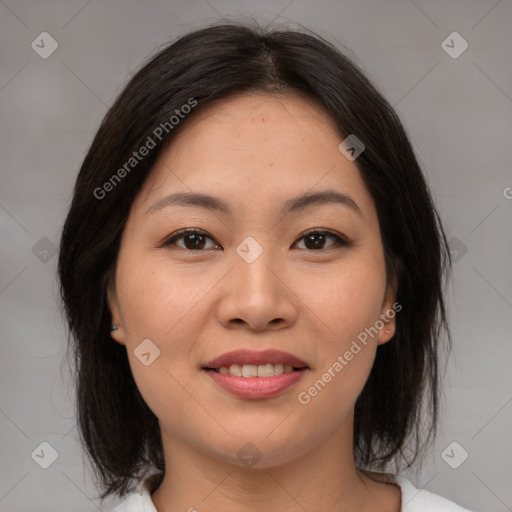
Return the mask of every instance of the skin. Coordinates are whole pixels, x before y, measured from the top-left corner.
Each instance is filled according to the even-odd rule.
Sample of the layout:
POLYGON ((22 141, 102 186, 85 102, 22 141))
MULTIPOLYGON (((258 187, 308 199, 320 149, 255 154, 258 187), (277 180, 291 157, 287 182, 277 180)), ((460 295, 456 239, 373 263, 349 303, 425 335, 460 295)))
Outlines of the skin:
POLYGON ((206 512, 235 509, 241 512, 268 510, 306 511, 400 511, 400 490, 396 486, 374 482, 356 470, 352 448, 354 405, 369 375, 379 345, 390 341, 396 328, 392 318, 306 406, 298 402, 298 394, 313 385, 364 330, 392 309, 396 289, 387 283, 382 242, 375 205, 355 165, 338 150, 341 139, 326 112, 311 100, 295 94, 283 96, 256 93, 237 96, 192 113, 183 128, 161 155, 132 206, 123 235, 115 276, 107 294, 113 322, 120 327, 111 336, 126 347, 133 376, 143 397, 160 422, 166 465, 165 481, 151 497, 158 511, 195 510, 206 512), (310 366, 300 381, 276 397, 258 400, 238 399, 215 383, 200 367, 218 355, 241 348, 260 350, 276 348, 294 354, 310 366), (341 204, 325 203, 283 216, 279 211, 282 203, 303 193, 331 189, 347 194, 357 203, 362 215, 341 204), (232 216, 196 206, 172 205, 145 215, 149 207, 174 192, 202 192, 221 198, 233 208, 232 216), (322 228, 348 238, 352 245, 338 247, 329 235, 317 250, 302 237, 312 228, 322 228), (208 234, 197 250, 189 237, 162 248, 161 242, 183 228, 195 228, 208 234), (151 339, 161 354, 147 367, 133 353, 144 339, 151 339), (264 250, 250 265, 235 250, 250 235, 264 250), (237 452, 249 442, 256 446, 262 458, 250 468, 237 458, 237 452))

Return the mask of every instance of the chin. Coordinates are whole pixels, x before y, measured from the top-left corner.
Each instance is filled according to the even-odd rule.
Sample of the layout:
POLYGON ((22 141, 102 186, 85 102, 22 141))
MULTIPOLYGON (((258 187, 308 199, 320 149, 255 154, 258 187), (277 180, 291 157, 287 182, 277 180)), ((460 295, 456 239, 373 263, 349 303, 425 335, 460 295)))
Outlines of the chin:
POLYGON ((275 428, 278 422, 273 425, 272 429, 266 429, 249 436, 243 432, 231 432, 233 437, 226 434, 220 439, 211 437, 203 440, 203 448, 211 457, 227 464, 250 470, 267 469, 281 466, 291 463, 315 447, 318 440, 316 435, 306 435, 303 430, 295 436, 289 431, 282 429, 278 432, 275 428))

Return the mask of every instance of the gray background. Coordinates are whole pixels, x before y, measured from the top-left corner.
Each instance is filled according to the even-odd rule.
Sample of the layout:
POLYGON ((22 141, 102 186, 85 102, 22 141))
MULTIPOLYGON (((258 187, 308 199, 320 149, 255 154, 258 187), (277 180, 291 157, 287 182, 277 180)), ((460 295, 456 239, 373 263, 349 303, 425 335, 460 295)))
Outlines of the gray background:
MULTIPOLYGON (((0 193, 1 253, 0 296, 1 331, 0 388, 0 511, 96 511, 96 491, 77 441, 70 375, 62 361, 66 344, 65 332, 57 304, 56 257, 52 252, 59 239, 76 174, 101 119, 127 79, 156 47, 190 30, 224 18, 248 17, 294 28, 303 25, 338 44, 349 47, 348 54, 358 62, 398 112, 407 129, 432 188, 457 260, 448 300, 455 348, 449 361, 440 435, 427 463, 419 474, 402 472, 416 484, 474 510, 499 511, 512 510, 512 456, 511 315, 512 309, 511 244, 512 184, 510 140, 512 133, 512 4, 511 0, 349 1, 264 0, 256 2, 227 0, 149 1, 22 1, 0 0, 0 34, 1 186, 0 193), (45 30, 59 43, 56 51, 44 60, 30 45, 45 30), (45 441, 58 452, 58 457, 48 469, 42 469, 30 455, 45 441), (469 43, 468 50, 453 59, 441 44, 455 30, 469 43), (442 453, 453 441, 458 443, 445 459, 459 464, 464 450, 470 455, 456 470, 444 461, 442 453)), ((456 50, 462 46, 447 41, 456 50)))

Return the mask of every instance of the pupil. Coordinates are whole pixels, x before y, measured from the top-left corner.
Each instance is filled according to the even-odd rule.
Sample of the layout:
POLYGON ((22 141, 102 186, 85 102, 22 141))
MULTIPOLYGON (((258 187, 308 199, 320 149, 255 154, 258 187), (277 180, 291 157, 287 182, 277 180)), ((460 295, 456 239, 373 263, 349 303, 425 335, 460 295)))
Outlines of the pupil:
POLYGON ((324 241, 325 237, 325 235, 316 233, 317 234, 311 234, 306 237, 306 246, 309 248, 317 248, 321 246, 324 241), (317 237, 321 240, 317 240, 317 241, 312 243, 312 247, 308 247, 308 241, 312 241, 316 237, 317 237))
POLYGON ((204 243, 204 239, 203 235, 194 234, 190 234, 185 236, 185 244, 188 250, 189 249, 195 249, 202 248, 202 247, 204 243), (200 243, 201 239, 202 237, 203 239, 203 244, 200 243), (187 243, 187 241, 189 241, 192 240, 192 243, 187 243))

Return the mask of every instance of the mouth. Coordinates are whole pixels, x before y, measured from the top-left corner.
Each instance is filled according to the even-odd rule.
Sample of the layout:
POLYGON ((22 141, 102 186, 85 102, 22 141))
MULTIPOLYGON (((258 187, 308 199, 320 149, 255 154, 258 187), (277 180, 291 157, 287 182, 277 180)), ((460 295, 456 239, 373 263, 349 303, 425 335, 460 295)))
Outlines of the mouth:
POLYGON ((223 366, 216 368, 203 367, 204 370, 209 371, 213 371, 225 375, 229 375, 237 377, 250 378, 258 377, 259 378, 278 376, 287 373, 308 369, 308 366, 304 366, 294 367, 291 365, 279 363, 267 363, 262 365, 242 364, 233 364, 229 366, 223 366))
MULTIPOLYGON (((230 370, 233 366, 236 372, 238 367, 242 368, 246 367, 246 371, 254 371, 254 368, 247 368, 253 366, 260 367, 260 366, 268 368, 261 371, 263 372, 271 370, 270 364, 274 370, 280 371, 282 366, 282 371, 292 371, 292 369, 301 369, 308 366, 306 362, 291 354, 283 351, 273 349, 257 351, 245 349, 225 353, 204 364, 202 368, 216 370, 220 371, 222 367, 230 370)), ((258 374, 252 374, 249 376, 255 376, 258 374)))
POLYGON ((310 368, 305 362, 290 354, 276 350, 256 351, 241 350, 224 354, 204 365, 201 369, 217 384, 232 394, 240 398, 251 399, 271 398, 279 394, 297 382, 310 368))

